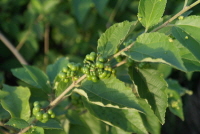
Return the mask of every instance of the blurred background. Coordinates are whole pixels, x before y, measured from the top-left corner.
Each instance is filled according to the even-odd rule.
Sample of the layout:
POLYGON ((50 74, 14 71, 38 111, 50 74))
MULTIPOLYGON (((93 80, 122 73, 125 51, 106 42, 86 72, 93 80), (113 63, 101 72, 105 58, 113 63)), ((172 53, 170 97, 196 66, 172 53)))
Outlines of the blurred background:
MULTIPOLYGON (((52 63, 57 59, 64 56, 69 58, 72 61, 81 62, 86 54, 92 51, 96 51, 97 41, 101 34, 110 26, 115 23, 125 21, 123 20, 133 21, 137 20, 137 13, 139 0, 0 0, 0 86, 1 88, 3 83, 11 85, 17 85, 17 79, 11 74, 10 70, 22 66, 13 53, 8 48, 2 38, 6 38, 19 53, 29 65, 37 66, 38 67, 45 71, 46 66, 52 63)), ((193 91, 193 95, 187 95, 183 97, 183 104, 185 118, 184 122, 167 110, 166 117, 166 122, 162 127, 161 134, 200 134, 200 73, 197 72, 193 73, 186 73, 176 70, 172 70, 171 74, 167 77, 175 79, 184 87, 193 91)), ((166 10, 164 14, 169 16, 174 14, 181 10, 184 4, 184 0, 168 0, 166 10)), ((199 5, 192 9, 191 15, 200 15, 200 5, 199 5)), ((133 33, 136 36, 144 30, 142 26, 139 24, 133 33)), ((191 3, 196 0, 189 0, 188 3, 191 3)))

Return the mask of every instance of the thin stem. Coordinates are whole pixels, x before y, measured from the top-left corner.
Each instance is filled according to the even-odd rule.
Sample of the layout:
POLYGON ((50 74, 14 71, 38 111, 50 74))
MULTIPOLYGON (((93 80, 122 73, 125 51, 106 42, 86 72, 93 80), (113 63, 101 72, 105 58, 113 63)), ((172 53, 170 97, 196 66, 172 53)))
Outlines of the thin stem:
POLYGON ((179 12, 171 18, 164 23, 158 27, 152 30, 151 32, 155 32, 159 30, 167 25, 174 20, 187 11, 195 6, 200 3, 200 0, 197 1, 190 5, 185 7, 179 12))
POLYGON ((133 46, 135 42, 132 43, 128 46, 118 52, 108 59, 110 60, 118 56, 123 52, 128 50, 133 46))
POLYGON ((127 59, 124 59, 124 60, 118 63, 114 66, 112 67, 115 68, 116 68, 126 63, 127 61, 127 59))
POLYGON ((74 82, 63 92, 53 101, 49 104, 51 105, 49 105, 50 109, 53 109, 62 99, 67 93, 71 90, 79 83, 86 78, 86 75, 83 75, 83 76, 78 79, 78 80, 74 82))
POLYGON ((22 134, 28 131, 32 126, 29 126, 21 130, 18 134, 22 134))
POLYGON ((21 49, 27 39, 29 34, 30 34, 30 31, 28 31, 25 35, 20 41, 16 48, 18 51, 21 49))
POLYGON ((10 50, 21 64, 25 65, 29 65, 28 64, 26 61, 14 46, 1 32, 0 30, 0 39, 6 46, 6 48, 7 46, 10 50))
POLYGON ((48 56, 47 55, 49 51, 49 24, 46 24, 45 28, 44 39, 44 54, 45 54, 44 58, 44 62, 45 68, 48 64, 48 56))
POLYGON ((15 128, 5 125, 1 122, 0 121, 0 126, 1 126, 9 130, 11 130, 15 132, 17 132, 17 130, 15 128))
POLYGON ((188 0, 185 0, 184 4, 183 9, 187 6, 188 0))
POLYGON ((4 134, 10 134, 10 133, 6 131, 1 128, 0 127, 0 132, 4 134))
POLYGON ((106 25, 108 28, 110 26, 113 21, 115 16, 116 16, 117 11, 119 8, 121 4, 122 0, 118 0, 116 5, 110 16, 108 21, 106 25))

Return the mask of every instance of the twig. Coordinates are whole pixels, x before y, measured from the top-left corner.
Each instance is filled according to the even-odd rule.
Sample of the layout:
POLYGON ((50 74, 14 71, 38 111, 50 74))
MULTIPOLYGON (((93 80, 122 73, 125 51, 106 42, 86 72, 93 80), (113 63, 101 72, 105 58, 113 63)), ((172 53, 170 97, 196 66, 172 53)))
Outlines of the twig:
POLYGON ((22 134, 28 131, 32 126, 29 126, 21 130, 18 134, 22 134))
POLYGON ((128 50, 136 43, 134 42, 132 43, 128 46, 118 52, 111 57, 110 56, 109 61, 114 58, 118 56, 123 52, 128 50))
POLYGON ((86 78, 86 75, 83 75, 83 76, 78 79, 78 80, 74 82, 63 92, 53 101, 51 102, 49 106, 51 110, 52 109, 60 102, 60 99, 61 101, 63 97, 72 89, 79 83, 86 78))
POLYGON ((127 61, 127 59, 124 59, 124 60, 118 63, 114 66, 112 67, 115 68, 116 68, 126 63, 127 61))
POLYGON ((4 134, 10 134, 10 133, 6 131, 1 128, 0 127, 0 132, 2 132, 4 134))
POLYGON ((45 54, 44 58, 44 62, 45 68, 48 64, 48 56, 47 55, 49 51, 49 24, 46 24, 45 28, 44 39, 44 54, 45 54))
POLYGON ((21 49, 27 39, 29 34, 30 34, 30 32, 29 30, 26 34, 25 32, 25 35, 20 41, 16 48, 18 51, 21 49))
POLYGON ((1 122, 0 121, 0 126, 1 126, 7 129, 7 130, 11 130, 15 132, 17 132, 17 130, 15 128, 5 125, 1 122))
POLYGON ((184 4, 183 9, 187 6, 188 0, 185 0, 184 4))
POLYGON ((200 0, 197 1, 192 4, 188 6, 186 6, 179 12, 171 18, 164 23, 158 27, 152 30, 151 32, 155 32, 166 26, 167 24, 171 22, 177 18, 185 12, 192 8, 198 4, 200 3, 200 0))
POLYGON ((6 48, 7 46, 10 50, 15 56, 20 63, 24 65, 28 65, 28 64, 25 60, 13 45, 12 43, 11 45, 11 43, 1 32, 0 30, 0 39, 6 46, 6 48))
POLYGON ((112 24, 111 23, 116 15, 117 11, 119 8, 121 4, 122 0, 118 0, 116 5, 110 16, 108 21, 106 25, 106 27, 108 27, 112 24))

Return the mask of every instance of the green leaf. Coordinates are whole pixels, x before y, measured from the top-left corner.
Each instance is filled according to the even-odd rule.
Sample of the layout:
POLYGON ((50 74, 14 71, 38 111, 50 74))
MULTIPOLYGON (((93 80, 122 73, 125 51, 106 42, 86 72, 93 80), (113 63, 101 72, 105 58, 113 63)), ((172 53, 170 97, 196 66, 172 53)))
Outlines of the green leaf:
POLYGON ((118 78, 121 82, 122 81, 126 83, 133 84, 133 82, 130 77, 128 73, 128 67, 126 65, 122 65, 116 68, 116 74, 117 80, 118 78))
POLYGON ((95 6, 100 14, 103 15, 103 12, 105 8, 107 3, 108 3, 108 0, 92 0, 95 5, 95 6))
POLYGON ((50 83, 48 78, 44 72, 37 68, 32 66, 26 66, 28 65, 24 66, 24 68, 22 68, 12 69, 12 72, 14 76, 29 84, 42 90, 47 93, 49 93, 51 90, 50 83))
POLYGON ((103 55, 103 56, 107 57, 116 53, 118 49, 119 46, 126 37, 128 34, 131 28, 131 26, 135 23, 133 22, 123 21, 125 22, 117 23, 115 24, 108 29, 107 29, 105 33, 102 34, 98 41, 98 44, 97 51, 103 55))
POLYGON ((18 118, 12 118, 6 123, 4 124, 6 125, 13 126, 13 127, 21 129, 25 128, 29 126, 28 122, 25 121, 25 120, 18 118))
POLYGON ((184 64, 185 68, 186 66, 187 71, 200 71, 200 60, 197 59, 191 51, 190 51, 176 40, 175 43, 175 44, 178 48, 180 52, 180 55, 184 64))
POLYGON ((181 70, 186 71, 186 69, 184 66, 180 56, 178 48, 174 45, 174 43, 169 41, 170 39, 169 37, 162 33, 158 33, 154 32, 156 33, 147 33, 140 35, 132 48, 128 51, 126 53, 131 59, 142 62, 153 62, 164 63, 181 70))
POLYGON ((138 17, 139 20, 146 29, 148 29, 152 26, 158 23, 162 16, 164 12, 167 0, 140 0, 138 10, 139 10, 138 17))
POLYGON ((184 120, 183 110, 182 105, 182 101, 180 95, 175 90, 171 90, 170 88, 166 90, 166 92, 168 95, 168 100, 169 108, 172 113, 176 115, 181 119, 184 120))
POLYGON ((177 21, 175 25, 172 29, 172 33, 175 38, 184 46, 199 60, 200 60, 200 52, 199 54, 200 46, 200 41, 199 37, 200 33, 200 16, 189 16, 182 20, 177 21))
POLYGON ((140 99, 139 103, 143 109, 144 109, 146 114, 140 113, 141 118, 142 118, 144 125, 148 131, 152 134, 160 134, 161 125, 160 124, 158 119, 155 115, 149 104, 144 100, 140 99))
MULTIPOLYGON (((55 92, 56 96, 58 96, 66 89, 72 84, 72 81, 71 80, 68 82, 67 83, 62 80, 60 81, 56 81, 55 84, 54 89, 55 87, 55 92)), ((70 94, 72 92, 70 91, 66 94, 70 94)))
POLYGON ((167 96, 165 93, 165 89, 167 88, 167 84, 165 81, 157 71, 153 69, 137 69, 133 68, 133 79, 138 88, 138 91, 141 98, 147 99, 148 103, 150 104, 152 109, 154 112, 154 113, 158 118, 163 125, 165 121, 165 114, 167 106, 167 96))
POLYGON ((105 124, 104 124, 99 120, 93 117, 89 112, 86 112, 82 114, 78 113, 80 112, 76 112, 73 110, 68 110, 67 117, 69 119, 70 123, 69 134, 74 134, 82 132, 80 133, 83 134, 105 134, 106 132, 106 128, 105 124))
MULTIPOLYGON (((67 133, 63 130, 49 129, 45 129, 45 134, 69 134, 67 133)), ((80 132, 80 131, 79 130, 79 132, 80 132)))
POLYGON ((12 118, 16 117, 19 118, 23 119, 27 121, 29 119, 30 115, 30 108, 29 104, 30 92, 28 88, 19 86, 20 87, 14 87, 6 85, 3 86, 3 91, 5 91, 9 93, 10 94, 2 99, 2 101, 1 99, 3 108, 9 112, 12 118))
POLYGON ((5 91, 0 90, 0 100, 9 95, 9 93, 5 91))
MULTIPOLYGON (((34 126, 33 126, 24 134, 47 134, 45 133, 44 133, 44 129, 40 127, 34 126)), ((49 133, 48 132, 48 134, 49 134, 49 133)), ((57 134, 57 133, 56 132, 56 134, 57 134)))
POLYGON ((139 113, 135 110, 131 109, 119 109, 107 107, 103 107, 87 102, 86 99, 82 99, 85 101, 83 101, 85 106, 92 115, 94 115, 94 116, 107 124, 120 128, 128 132, 133 132, 139 134, 146 134, 148 133, 146 130, 139 113))
POLYGON ((119 128, 115 127, 111 127, 111 131, 110 129, 111 132, 108 134, 130 134, 130 132, 127 132, 119 128))
POLYGON ((78 20, 78 21, 80 24, 83 23, 84 20, 90 8, 91 8, 92 2, 91 0, 72 0, 72 6, 74 14, 78 20))
POLYGON ((60 71, 62 71, 62 68, 68 66, 66 65, 70 62, 66 59, 68 58, 61 58, 57 60, 54 64, 48 65, 47 70, 48 71, 46 71, 51 83, 53 83, 55 78, 60 71))
POLYGON ((168 84, 168 89, 174 90, 175 91, 181 96, 182 96, 189 92, 189 90, 181 86, 178 82, 178 81, 171 79, 167 79, 166 81, 168 84))
POLYGON ((0 106, 0 112, 1 110, 0 115, 0 120, 6 120, 10 119, 10 113, 9 115, 8 111, 5 110, 5 108, 4 110, 1 104, 0 106))
POLYGON ((105 107, 111 107, 118 108, 127 109, 131 108, 139 111, 142 112, 144 111, 140 106, 138 103, 138 99, 136 97, 133 93, 131 88, 126 87, 124 83, 113 76, 112 76, 108 79, 104 79, 94 83, 95 82, 89 81, 85 81, 80 88, 81 89, 75 89, 74 91, 85 97, 89 102, 105 107))
POLYGON ((37 121, 36 126, 41 127, 45 129, 62 129, 62 128, 59 123, 59 122, 53 119, 49 119, 48 122, 44 123, 38 122, 37 121))
POLYGON ((163 78, 167 78, 171 73, 172 72, 172 68, 169 66, 165 64, 159 64, 157 69, 163 76, 163 78))

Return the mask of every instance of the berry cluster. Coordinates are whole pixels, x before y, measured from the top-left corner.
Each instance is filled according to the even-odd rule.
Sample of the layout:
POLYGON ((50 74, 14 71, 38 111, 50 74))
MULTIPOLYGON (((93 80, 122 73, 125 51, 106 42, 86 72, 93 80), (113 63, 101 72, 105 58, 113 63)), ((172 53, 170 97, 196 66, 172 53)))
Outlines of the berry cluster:
POLYGON ((62 80, 67 83, 67 81, 68 83, 71 78, 73 80, 71 81, 76 81, 78 79, 77 75, 81 68, 81 64, 78 63, 78 64, 71 62, 72 63, 68 63, 66 68, 65 66, 60 73, 59 72, 58 77, 62 80))
POLYGON ((108 78, 112 75, 110 74, 115 74, 115 70, 109 65, 111 64, 106 63, 107 61, 108 60, 99 54, 98 56, 95 52, 91 52, 90 54, 86 55, 86 56, 83 62, 84 64, 84 66, 82 68, 82 72, 87 75, 87 79, 90 80, 94 81, 92 82, 97 82, 99 78, 100 79, 108 78))
POLYGON ((47 122, 49 118, 55 118, 55 114, 50 108, 47 112, 43 112, 45 111, 41 109, 41 106, 39 102, 37 101, 35 101, 33 105, 34 105, 33 111, 32 111, 34 116, 35 116, 37 120, 41 121, 42 123, 46 123, 47 122))

